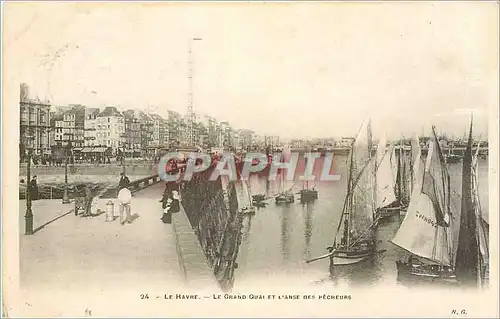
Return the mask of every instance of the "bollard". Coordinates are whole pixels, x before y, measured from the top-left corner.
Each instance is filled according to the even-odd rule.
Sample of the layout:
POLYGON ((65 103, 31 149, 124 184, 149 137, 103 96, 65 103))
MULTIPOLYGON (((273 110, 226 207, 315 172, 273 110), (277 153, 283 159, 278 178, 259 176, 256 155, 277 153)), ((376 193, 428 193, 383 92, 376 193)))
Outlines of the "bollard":
POLYGON ((106 205, 106 222, 110 222, 114 220, 114 204, 112 200, 109 200, 107 204, 106 205))
POLYGON ((119 204, 120 206, 119 205, 120 215, 120 223, 123 224, 124 222, 124 211, 125 205, 121 203, 119 204))

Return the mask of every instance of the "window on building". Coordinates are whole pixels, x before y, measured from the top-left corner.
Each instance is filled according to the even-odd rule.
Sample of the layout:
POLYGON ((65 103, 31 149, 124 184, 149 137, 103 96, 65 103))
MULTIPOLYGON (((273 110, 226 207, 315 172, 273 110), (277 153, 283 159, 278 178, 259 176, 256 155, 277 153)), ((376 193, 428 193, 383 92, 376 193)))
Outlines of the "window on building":
POLYGON ((110 117, 107 118, 109 124, 110 121, 110 117))
POLYGON ((107 134, 108 138, 110 135, 109 131, 107 134))

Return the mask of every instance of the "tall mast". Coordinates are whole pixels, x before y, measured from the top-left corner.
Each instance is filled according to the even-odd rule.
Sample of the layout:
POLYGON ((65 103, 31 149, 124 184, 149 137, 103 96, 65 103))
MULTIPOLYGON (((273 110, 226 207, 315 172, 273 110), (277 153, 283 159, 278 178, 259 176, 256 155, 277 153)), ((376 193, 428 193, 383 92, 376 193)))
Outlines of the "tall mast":
POLYGON ((350 233, 351 223, 351 213, 353 201, 353 182, 352 178, 353 172, 354 147, 355 139, 352 143, 351 150, 351 154, 349 172, 348 193, 347 205, 345 211, 344 210, 345 217, 348 221, 346 227, 347 236, 346 240, 347 246, 349 246, 351 237, 350 233))

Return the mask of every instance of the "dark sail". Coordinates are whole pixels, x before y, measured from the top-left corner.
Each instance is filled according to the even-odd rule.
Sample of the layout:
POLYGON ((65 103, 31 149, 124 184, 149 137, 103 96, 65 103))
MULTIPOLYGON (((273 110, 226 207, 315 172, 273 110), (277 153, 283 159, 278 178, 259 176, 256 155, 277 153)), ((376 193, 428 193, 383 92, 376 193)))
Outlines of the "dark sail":
POLYGON ((431 145, 427 158, 426 168, 424 174, 422 189, 422 193, 427 194, 433 204, 438 226, 445 227, 449 227, 449 221, 446 220, 449 214, 451 213, 449 209, 450 199, 449 185, 450 181, 444 158, 439 143, 439 142, 433 127, 433 136, 431 145))
POLYGON ((477 284, 477 279, 478 247, 476 232, 476 219, 471 187, 472 187, 472 121, 471 124, 468 143, 463 160, 462 183, 462 191, 461 214, 459 236, 457 253, 456 258, 456 265, 457 277, 462 283, 469 284, 477 284))

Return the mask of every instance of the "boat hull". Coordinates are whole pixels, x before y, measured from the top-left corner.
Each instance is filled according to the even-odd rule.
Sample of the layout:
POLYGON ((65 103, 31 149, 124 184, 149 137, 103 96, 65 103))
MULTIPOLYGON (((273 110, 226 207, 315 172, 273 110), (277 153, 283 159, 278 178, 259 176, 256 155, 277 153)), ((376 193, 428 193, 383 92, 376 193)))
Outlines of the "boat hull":
POLYGON ((300 191, 300 198, 301 202, 306 202, 313 201, 317 199, 318 199, 318 192, 315 190, 311 190, 305 189, 300 191))
POLYGON ((391 219, 392 217, 396 216, 400 216, 401 208, 402 207, 385 207, 387 208, 382 208, 378 210, 377 211, 376 216, 379 221, 387 221, 391 219))
POLYGON ((275 203, 278 204, 286 204, 293 203, 294 201, 294 196, 292 195, 280 195, 275 198, 275 203))
POLYGON ((338 265, 347 265, 359 263, 364 261, 368 259, 376 254, 375 243, 368 241, 364 241, 353 247, 348 249, 337 248, 330 258, 330 264, 335 266, 338 265))
POLYGON ((454 271, 451 267, 441 267, 433 265, 427 265, 423 264, 419 265, 415 265, 407 263, 408 262, 397 261, 396 264, 398 275, 398 281, 410 281, 415 283, 422 282, 420 283, 432 282, 452 284, 459 284, 454 271))
POLYGON ((331 261, 335 266, 340 265, 345 265, 356 264, 364 261, 374 255, 374 251, 368 251, 366 252, 361 252, 357 253, 349 252, 340 252, 336 253, 331 257, 331 261))

